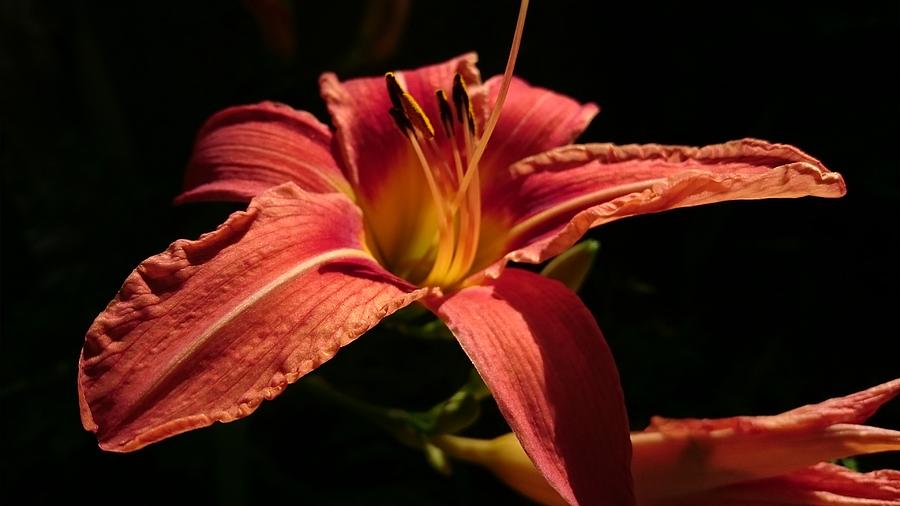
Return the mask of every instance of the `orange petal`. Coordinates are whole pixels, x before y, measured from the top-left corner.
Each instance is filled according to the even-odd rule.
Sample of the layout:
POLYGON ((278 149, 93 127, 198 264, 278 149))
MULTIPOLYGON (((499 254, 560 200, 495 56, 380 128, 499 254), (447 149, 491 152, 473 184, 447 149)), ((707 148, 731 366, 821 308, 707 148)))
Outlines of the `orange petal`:
POLYGON ((318 193, 339 192, 352 196, 352 191, 331 152, 332 136, 328 127, 307 112, 295 110, 286 105, 269 102, 259 104, 231 107, 212 116, 199 131, 192 156, 184 179, 184 192, 176 199, 178 203, 209 200, 239 201, 246 202, 269 188, 292 181, 304 190, 318 193))
POLYGON ((866 473, 858 473, 834 464, 820 463, 812 467, 775 478, 739 484, 720 488, 699 494, 650 503, 646 506, 693 506, 697 505, 720 506, 746 506, 755 505, 778 506, 900 506, 900 471, 883 470, 866 473))
POLYGON ((82 421, 86 429, 96 432, 101 448, 112 451, 130 451, 185 431, 247 416, 264 400, 276 397, 286 386, 324 362, 387 315, 424 294, 380 268, 360 246, 361 221, 358 209, 342 194, 310 194, 289 183, 266 192, 252 201, 247 211, 233 214, 221 227, 195 241, 177 240, 167 251, 143 261, 126 280, 118 295, 98 317, 87 333, 79 367, 78 381, 82 421))
MULTIPOLYGON (((420 176, 407 138, 400 133, 389 111, 393 106, 382 76, 351 79, 341 83, 334 73, 325 73, 320 78, 321 94, 327 105, 336 129, 337 147, 348 170, 348 178, 359 193, 371 202, 378 201, 380 192, 396 178, 420 176), (404 174, 407 159, 411 160, 408 174, 404 174)), ((434 92, 439 89, 451 90, 454 74, 460 73, 473 92, 481 89, 480 75, 475 65, 477 57, 473 52, 445 62, 412 70, 394 72, 397 79, 418 103, 425 115, 435 121, 441 118, 434 92)), ((473 96, 473 105, 478 105, 483 115, 483 97, 473 96)), ((405 179, 407 191, 396 194, 408 198, 409 179, 405 179)))
MULTIPOLYGON (((486 193, 493 191, 502 191, 509 175, 508 167, 524 158, 572 143, 584 130, 600 110, 594 103, 582 104, 571 98, 547 89, 530 85, 526 81, 514 77, 491 141, 486 149, 482 162, 485 182, 484 189, 486 193)), ((502 76, 496 76, 486 81, 488 110, 492 108, 498 94, 502 76)))
POLYGON ((527 453, 549 483, 569 504, 603 504, 628 505, 634 502, 630 472, 630 449, 627 416, 614 360, 592 316, 575 294, 560 283, 521 269, 507 269, 495 283, 470 287, 439 300, 427 300, 428 304, 453 332, 490 389, 501 411, 527 453))
POLYGON ((799 408, 776 416, 742 417, 708 420, 673 420, 654 418, 647 431, 631 435, 634 452, 633 469, 638 496, 645 500, 676 496, 739 482, 779 476, 801 469, 819 462, 861 454, 895 450, 900 450, 900 432, 859 425, 884 403, 900 393, 900 380, 895 380, 858 393, 799 408))
POLYGON ((790 146, 748 139, 700 148, 679 146, 594 144, 567 146, 532 157, 517 163, 510 169, 514 176, 504 192, 496 192, 484 207, 483 247, 479 252, 480 265, 487 265, 505 254, 504 260, 490 268, 489 275, 495 276, 506 261, 539 263, 571 247, 589 228, 625 217, 683 207, 733 200, 811 196, 838 197, 846 192, 842 176, 828 170, 817 160, 790 146))
MULTIPOLYGON (((432 197, 422 169, 407 137, 401 133, 388 111, 394 106, 387 92, 384 77, 357 78, 342 82, 331 72, 320 77, 320 89, 336 128, 336 150, 365 214, 370 239, 384 260, 398 262, 407 260, 411 249, 421 254, 422 242, 427 247, 434 238, 437 220, 432 197)), ((393 73, 399 82, 418 103, 424 113, 434 122, 439 121, 440 115, 435 95, 437 89, 452 90, 453 76, 458 72, 469 85, 476 112, 483 115, 483 94, 474 52, 445 62, 408 71, 400 71, 393 73)), ((450 144, 443 134, 433 138, 448 160, 452 160, 449 154, 450 144)))
MULTIPOLYGON (((867 473, 857 473, 843 467, 825 463, 820 463, 811 467, 769 479, 744 482, 703 491, 663 497, 649 497, 642 488, 647 484, 639 479, 636 483, 640 506, 735 506, 778 505, 889 506, 900 506, 900 471, 884 470, 867 473)), ((452 457, 484 466, 513 489, 542 504, 555 506, 568 504, 550 486, 533 465, 513 434, 509 433, 491 440, 484 440, 453 436, 441 436, 433 441, 452 457)), ((671 477, 660 474, 657 478, 665 484, 671 477)), ((635 456, 639 461, 641 448, 636 448, 635 456)), ((641 434, 632 434, 633 442, 635 438, 641 434)))
MULTIPOLYGON (((632 467, 638 504, 645 506, 807 505, 874 506, 900 506, 900 471, 885 470, 862 474, 837 466, 817 462, 816 456, 826 459, 900 449, 900 432, 844 423, 862 421, 900 391, 900 379, 855 394, 803 407, 772 417, 742 417, 708 420, 668 420, 657 418, 647 431, 631 434, 633 449, 632 467)), ((492 440, 481 440, 449 436, 436 439, 435 443, 453 457, 485 466, 514 489, 544 504, 565 504, 538 472, 511 433, 492 440)))

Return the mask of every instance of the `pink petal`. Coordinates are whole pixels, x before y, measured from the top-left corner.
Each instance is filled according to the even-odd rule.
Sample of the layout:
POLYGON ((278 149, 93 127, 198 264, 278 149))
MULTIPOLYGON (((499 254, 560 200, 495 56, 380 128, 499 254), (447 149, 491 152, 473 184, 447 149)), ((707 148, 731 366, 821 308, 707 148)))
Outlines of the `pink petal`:
POLYGON ((285 387, 324 362, 387 315, 424 294, 379 267, 360 246, 361 221, 358 209, 342 194, 308 194, 289 182, 255 197, 246 212, 235 213, 215 231, 195 241, 177 240, 167 251, 144 261, 126 280, 119 293, 94 322, 87 334, 80 363, 78 380, 82 420, 86 429, 97 433, 101 448, 112 451, 131 451, 173 435, 220 421, 228 422, 249 415, 265 399, 275 398, 285 387))
POLYGON ((707 420, 672 420, 655 417, 646 431, 632 435, 633 451, 633 470, 638 497, 644 500, 678 496, 730 484, 778 476, 800 470, 819 462, 861 454, 900 450, 900 432, 861 425, 880 406, 900 393, 900 380, 895 380, 858 393, 795 409, 776 416, 741 417, 707 420))
POLYGON ((837 465, 826 463, 820 463, 815 466, 780 477, 771 482, 782 482, 786 486, 795 488, 828 493, 850 498, 888 500, 890 504, 900 504, 900 471, 892 470, 883 470, 866 473, 859 473, 837 465))
POLYGON ((510 169, 515 176, 507 186, 505 193, 495 193, 493 199, 485 202, 485 216, 479 260, 484 266, 505 254, 503 261, 494 265, 487 274, 496 276, 505 261, 539 263, 569 248, 590 228, 624 217, 729 200, 800 197, 805 196, 840 197, 846 190, 842 177, 828 170, 817 160, 790 146, 749 139, 698 148, 678 146, 589 144, 562 147, 519 162, 510 169))
POLYGON ((491 390, 501 410, 531 459, 557 492, 571 504, 605 504, 626 505, 634 503, 631 484, 629 435, 623 397, 614 360, 592 316, 575 294, 558 282, 518 269, 507 269, 500 278, 488 285, 466 288, 443 299, 427 302, 453 332, 491 390))
MULTIPOLYGON (((383 77, 361 78, 340 82, 334 74, 326 73, 320 79, 320 87, 336 128, 336 149, 359 198, 357 202, 364 211, 373 246, 385 261, 401 262, 408 259, 410 244, 430 243, 435 233, 434 205, 422 169, 408 140, 399 130, 388 111, 392 106, 383 77)), ((396 72, 397 79, 419 103, 438 129, 440 120, 434 91, 440 88, 450 93, 454 75, 460 73, 468 85, 477 114, 483 114, 483 94, 474 54, 466 54, 446 62, 410 71, 396 72)), ((449 150, 449 144, 443 134, 434 137, 441 150, 449 150)))
POLYGON ((187 202, 209 200, 247 201, 269 188, 290 181, 307 191, 319 193, 340 192, 352 195, 352 191, 331 153, 332 136, 328 128, 309 113, 295 110, 285 105, 268 102, 258 104, 233 107, 223 110, 210 118, 198 134, 193 154, 185 176, 184 191, 175 202, 187 202))
POLYGON ((692 506, 700 504, 712 506, 747 506, 756 505, 781 506, 900 506, 900 471, 884 470, 867 473, 858 473, 842 467, 822 462, 812 467, 786 475, 771 479, 742 483, 688 496, 655 502, 647 502, 647 506, 692 506))
MULTIPOLYGON (((580 135, 600 110, 594 103, 583 104, 568 97, 543 88, 532 86, 522 79, 513 78, 508 95, 495 130, 484 155, 482 164, 486 170, 494 172, 500 177, 498 184, 502 185, 509 173, 505 170, 515 162, 536 154, 571 143, 580 135)), ((502 80, 502 76, 495 76, 486 82, 488 109, 493 108, 502 80)))
MULTIPOLYGON (((358 192, 370 202, 375 202, 387 185, 405 183, 403 187, 408 190, 411 178, 416 181, 422 179, 421 188, 426 188, 423 177, 405 136, 400 133, 388 111, 392 108, 383 77, 359 78, 341 82, 334 73, 325 73, 320 78, 321 94, 327 105, 335 127, 338 150, 348 171, 348 177, 358 192)), ((434 93, 438 88, 450 93, 454 74, 460 73, 473 93, 481 89, 480 75, 475 65, 477 57, 473 52, 445 62, 413 70, 396 72, 398 80, 419 103, 425 113, 439 129, 440 116, 434 93)), ((483 111, 483 97, 473 96, 473 104, 483 111)))
POLYGON ((900 394, 900 379, 896 379, 846 396, 829 399, 820 403, 806 405, 775 416, 742 416, 719 419, 668 419, 660 417, 654 417, 646 431, 675 435, 684 433, 700 434, 723 429, 730 429, 739 434, 756 434, 786 431, 818 429, 838 424, 859 424, 870 418, 880 407, 900 394))

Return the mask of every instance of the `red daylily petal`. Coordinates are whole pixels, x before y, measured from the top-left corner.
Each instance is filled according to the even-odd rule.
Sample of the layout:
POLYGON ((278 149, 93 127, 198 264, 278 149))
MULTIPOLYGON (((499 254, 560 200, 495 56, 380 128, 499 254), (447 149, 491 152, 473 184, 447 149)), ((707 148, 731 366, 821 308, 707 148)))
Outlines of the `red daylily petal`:
POLYGON ((678 146, 589 144, 562 147, 521 161, 510 169, 515 177, 506 185, 507 191, 485 202, 485 217, 479 261, 482 266, 510 251, 500 263, 494 265, 487 274, 496 276, 505 261, 539 263, 569 248, 590 228, 625 217, 683 207, 733 200, 811 196, 841 197, 846 190, 842 177, 828 170, 817 160, 790 146, 748 139, 700 148, 678 146))
POLYGON ((820 463, 807 469, 795 472, 777 479, 786 486, 827 493, 850 498, 888 500, 890 504, 900 504, 900 471, 892 470, 881 470, 868 473, 859 473, 837 465, 826 463, 820 463))
POLYGON ((508 269, 492 284, 466 288, 445 298, 426 302, 451 329, 493 393, 499 407, 534 463, 555 489, 571 504, 605 504, 626 505, 634 503, 631 484, 629 435, 623 397, 614 360, 592 316, 575 294, 556 281, 520 269, 508 269))
POLYGON ((295 110, 285 105, 268 102, 258 104, 233 107, 224 110, 211 117, 200 130, 185 177, 184 191, 175 202, 219 200, 245 202, 268 189, 290 181, 307 191, 319 193, 340 192, 352 195, 352 191, 331 153, 332 136, 328 128, 309 113, 295 110))
POLYGON ((900 450, 900 432, 857 424, 871 416, 880 406, 900 393, 900 380, 895 380, 858 393, 795 409, 775 416, 741 417, 707 420, 688 419, 672 420, 655 417, 646 431, 632 435, 633 453, 633 471, 639 498, 649 500, 682 495, 735 483, 785 475, 822 461, 869 453, 900 450))
POLYGON ((866 473, 858 473, 834 464, 820 463, 813 467, 775 478, 738 484, 670 500, 645 503, 649 506, 692 506, 700 504, 714 506, 749 506, 753 505, 784 506, 900 506, 900 471, 883 470, 866 473))
POLYGON ((102 448, 113 451, 131 451, 173 435, 220 421, 227 422, 251 414, 263 400, 275 398, 286 386, 324 362, 387 315, 424 294, 381 269, 360 246, 361 221, 359 211, 343 194, 308 194, 290 183, 271 189, 253 200, 247 211, 233 214, 221 227, 195 241, 177 240, 167 251, 146 260, 128 277, 118 295, 98 317, 87 333, 80 363, 78 380, 82 420, 86 429, 96 432, 102 448))
POLYGON ((729 429, 738 434, 753 434, 818 429, 839 424, 859 424, 870 418, 880 407, 900 394, 900 379, 896 379, 844 397, 833 398, 816 404, 806 405, 778 415, 768 416, 743 416, 719 419, 668 419, 660 417, 654 417, 646 431, 659 432, 669 435, 702 434, 717 430, 729 429))
MULTIPOLYGON (((341 158, 365 215, 372 248, 386 262, 404 262, 417 244, 431 243, 437 221, 433 202, 423 171, 409 141, 400 131, 389 113, 392 106, 383 77, 358 78, 342 82, 332 73, 325 73, 320 79, 321 93, 327 105, 336 129, 335 150, 341 158)), ((469 85, 476 114, 483 113, 483 93, 479 74, 475 64, 477 57, 473 52, 446 62, 410 71, 395 72, 398 80, 419 103, 436 128, 440 129, 438 108, 434 91, 441 88, 450 93, 454 75, 459 72, 469 85)), ((443 134, 434 138, 442 149, 449 148, 443 134)), ((417 250, 413 258, 423 252, 417 250)))
MULTIPOLYGON (((334 73, 324 73, 320 79, 321 94, 327 105, 336 129, 337 147, 347 169, 347 175, 357 191, 371 202, 376 200, 386 184, 395 179, 413 177, 417 180, 422 179, 421 171, 414 159, 407 138, 401 134, 388 111, 392 108, 383 77, 358 78, 340 82, 334 73)), ((451 90, 454 74, 460 73, 473 93, 481 90, 480 75, 475 65, 478 55, 470 53, 445 62, 413 70, 396 72, 397 79, 419 103, 427 116, 439 127, 439 112, 434 94, 437 89, 451 90)), ((476 94, 472 103, 483 110, 483 98, 476 94)), ((407 178, 404 188, 408 190, 410 182, 407 178)))
MULTIPOLYGON (((532 86, 522 79, 513 78, 495 130, 483 157, 482 167, 500 177, 496 186, 488 186, 487 190, 503 191, 503 184, 509 174, 505 169, 517 161, 573 142, 584 130, 599 111, 599 107, 594 103, 582 104, 568 97, 544 88, 532 86)), ((486 82, 488 109, 493 108, 502 82, 502 76, 494 76, 486 82)))

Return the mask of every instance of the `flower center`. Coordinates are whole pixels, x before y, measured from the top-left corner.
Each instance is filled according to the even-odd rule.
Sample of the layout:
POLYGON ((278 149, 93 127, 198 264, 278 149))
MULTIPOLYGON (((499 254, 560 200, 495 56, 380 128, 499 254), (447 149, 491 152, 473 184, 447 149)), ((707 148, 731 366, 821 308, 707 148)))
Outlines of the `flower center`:
POLYGON ((511 82, 514 67, 521 41, 528 1, 522 0, 512 45, 500 89, 491 114, 482 132, 478 131, 469 94, 462 76, 457 73, 453 80, 451 99, 442 88, 435 91, 441 126, 439 133, 415 98, 402 87, 394 73, 388 72, 385 77, 387 89, 392 105, 389 113, 400 130, 407 139, 423 172, 434 207, 437 221, 435 233, 426 252, 413 262, 395 266, 395 273, 418 285, 451 288, 462 282, 472 269, 478 250, 481 228, 481 198, 479 164, 496 125, 511 82))
POLYGON ((389 112, 397 125, 409 142, 425 178, 436 213, 437 223, 436 232, 426 253, 413 264, 405 266, 398 274, 422 285, 437 286, 448 286, 459 280, 471 267, 478 244, 481 209, 481 200, 477 175, 478 165, 473 157, 475 150, 476 126, 470 100, 462 77, 458 74, 454 77, 452 93, 453 107, 443 90, 436 90, 435 95, 440 113, 441 132, 437 134, 444 136, 444 145, 449 145, 449 154, 438 142, 432 123, 413 96, 403 89, 392 72, 385 77, 389 95, 393 105, 389 112), (474 174, 469 178, 476 182, 463 186, 467 174, 474 174), (455 116, 451 107, 455 108, 455 116))

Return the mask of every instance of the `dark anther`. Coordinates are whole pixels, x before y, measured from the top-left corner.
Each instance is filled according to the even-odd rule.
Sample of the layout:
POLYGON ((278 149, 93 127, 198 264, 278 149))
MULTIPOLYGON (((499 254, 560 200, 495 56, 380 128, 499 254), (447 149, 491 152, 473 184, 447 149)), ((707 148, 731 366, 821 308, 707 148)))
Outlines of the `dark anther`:
POLYGON ((401 96, 403 95, 404 91, 398 82, 394 73, 392 71, 385 74, 387 90, 394 109, 402 110, 401 96))
POLYGON ((390 115, 394 120, 395 123, 404 135, 410 135, 413 129, 413 125, 401 109, 395 107, 388 110, 390 115))
POLYGON ((452 110, 445 92, 441 88, 435 92, 440 114, 442 125, 446 136, 450 139, 453 135, 454 127, 452 110))

